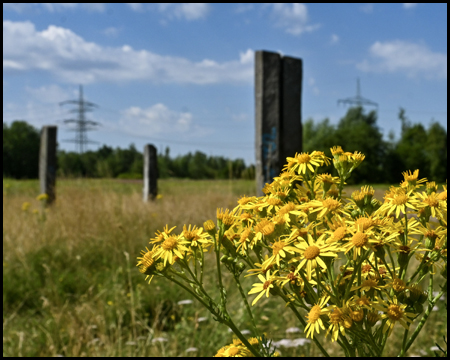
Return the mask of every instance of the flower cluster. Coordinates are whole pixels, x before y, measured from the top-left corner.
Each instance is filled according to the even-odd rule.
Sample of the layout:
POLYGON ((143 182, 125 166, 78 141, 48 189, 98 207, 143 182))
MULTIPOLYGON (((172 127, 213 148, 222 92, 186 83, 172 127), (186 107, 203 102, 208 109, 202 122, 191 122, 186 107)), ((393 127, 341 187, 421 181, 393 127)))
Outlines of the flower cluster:
MULTIPOLYGON (((248 294, 256 294, 252 306, 263 298, 278 297, 293 311, 304 329, 306 337, 310 337, 325 355, 325 350, 314 336, 322 331, 334 341, 338 342, 347 356, 381 356, 387 339, 397 323, 406 330, 400 354, 406 353, 422 327, 436 301, 446 290, 447 266, 447 186, 440 191, 436 184, 425 179, 419 179, 419 170, 403 172, 404 180, 399 186, 393 186, 384 194, 384 202, 374 198, 375 190, 369 186, 364 186, 347 197, 343 191, 345 182, 364 159, 364 155, 358 152, 350 153, 338 146, 331 149, 332 159, 322 152, 302 153, 288 158, 282 173, 262 189, 265 195, 261 197, 241 196, 235 209, 217 210, 217 226, 212 220, 206 221, 203 228, 184 228, 182 234, 176 235, 167 227, 152 240, 153 248, 142 253, 138 263, 141 271, 149 276, 161 275, 173 280, 191 275, 190 282, 197 286, 197 297, 213 314, 217 319, 230 327, 239 338, 236 343, 220 349, 217 356, 231 356, 264 355, 264 346, 259 342, 250 343, 239 333, 226 309, 226 298, 221 280, 221 265, 233 274, 252 320, 252 312, 238 279, 245 267, 249 268, 246 274, 257 278, 248 294), (210 250, 216 251, 221 302, 216 304, 203 289, 201 278, 205 258, 203 254, 210 250), (445 284, 437 297, 432 297, 434 277, 441 275, 445 284), (427 299, 428 307, 413 335, 408 341, 407 336, 411 323, 421 316, 427 299), (320 166, 331 164, 331 159, 339 176, 320 173, 320 166), (413 263, 416 270, 407 272, 408 266, 413 263), (197 264, 201 272, 200 279, 197 275, 197 264), (178 271, 172 266, 179 263, 178 271)), ((253 321, 255 335, 259 334, 257 324, 253 321)))

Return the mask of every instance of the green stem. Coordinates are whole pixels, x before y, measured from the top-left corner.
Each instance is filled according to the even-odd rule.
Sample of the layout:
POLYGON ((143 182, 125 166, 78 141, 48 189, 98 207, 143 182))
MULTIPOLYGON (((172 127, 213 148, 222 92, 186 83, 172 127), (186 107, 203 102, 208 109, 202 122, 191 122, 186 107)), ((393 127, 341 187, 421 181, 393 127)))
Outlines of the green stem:
POLYGON ((312 288, 309 282, 310 281, 307 281, 302 272, 302 270, 300 270, 299 273, 302 278, 303 281, 305 286, 306 286, 309 294, 313 297, 315 302, 318 302, 318 297, 317 295, 312 288))
MULTIPOLYGON (((432 279, 433 275, 431 274, 430 274, 429 293, 429 304, 427 309, 419 324, 410 338, 405 348, 405 353, 410 347, 422 329, 429 316, 430 315, 435 304, 442 295, 443 295, 444 291, 439 292, 437 296, 433 299, 432 298, 433 281, 432 279)), ((447 284, 447 280, 444 285, 444 289, 445 288, 447 284)))
POLYGON ((238 289, 240 293, 247 310, 248 313, 252 322, 252 324, 254 328, 255 333, 258 337, 259 338, 260 337, 255 320, 252 313, 251 309, 249 305, 245 294, 242 288, 239 278, 236 276, 234 276, 234 278, 238 287, 238 289))
POLYGON ((255 357, 261 357, 261 355, 248 341, 243 335, 232 321, 231 318, 227 321, 226 320, 226 324, 242 342, 252 353, 255 357))
MULTIPOLYGON (((288 305, 294 313, 295 315, 301 323, 304 329, 307 326, 306 322, 300 315, 295 307, 283 293, 277 287, 277 294, 281 296, 283 299, 288 305)), ((319 349, 325 357, 330 357, 329 355, 319 342, 318 342, 317 338, 311 337, 314 342, 319 348, 319 349)))
POLYGON ((343 270, 339 275, 336 281, 337 286, 339 287, 341 279, 342 279, 348 266, 350 265, 350 261, 348 259, 347 262, 345 265, 343 270))
POLYGON ((350 356, 351 357, 355 357, 355 355, 356 355, 354 350, 352 346, 348 341, 346 337, 343 335, 341 335, 342 338, 349 352, 350 356))
POLYGON ((200 282, 203 286, 203 280, 204 264, 204 254, 203 249, 204 248, 200 247, 201 255, 201 260, 200 277, 200 282))
MULTIPOLYGON (((225 310, 226 315, 228 315, 228 319, 225 319, 212 308, 201 298, 195 293, 190 289, 172 277, 166 276, 166 278, 175 283, 190 293, 206 308, 214 315, 222 320, 222 322, 228 326, 244 344, 252 353, 254 356, 258 357, 262 356, 259 353, 247 340, 237 328, 225 310)), ((211 298, 211 302, 213 302, 211 298)))
POLYGON ((407 283, 408 286, 412 281, 419 273, 422 269, 423 266, 425 262, 425 260, 427 256, 425 253, 422 258, 421 262, 413 274, 410 278, 407 283))
POLYGON ((198 270, 197 272, 197 249, 195 249, 194 252, 194 265, 195 275, 197 279, 198 270))
POLYGON ((396 278, 395 277, 395 263, 393 259, 390 249, 389 245, 387 248, 388 250, 388 254, 390 258, 391 262, 391 266, 393 266, 393 273, 391 270, 388 266, 386 262, 385 261, 385 265, 388 269, 391 275, 392 279, 396 278))
POLYGON ((355 276, 359 271, 360 274, 360 269, 363 262, 368 255, 370 251, 370 247, 361 258, 357 266, 354 267, 351 279, 348 286, 347 284, 347 286, 344 297, 344 301, 348 300, 348 298, 355 276))
POLYGON ((203 286, 202 282, 199 282, 199 281, 196 276, 195 276, 190 268, 188 263, 185 258, 184 260, 183 258, 183 263, 188 271, 190 275, 196 284, 199 286, 203 293, 209 297, 210 297, 207 293, 203 286))
POLYGON ((334 277, 333 264, 330 264, 330 267, 327 267, 327 271, 329 279, 330 284, 335 297, 339 304, 340 304, 340 297, 338 292, 335 287, 334 282, 334 277), (330 268, 331 266, 331 270, 330 268))
POLYGON ((225 308, 226 300, 225 300, 223 283, 222 282, 221 269, 220 258, 219 260, 220 252, 220 241, 223 235, 223 231, 221 226, 221 230, 219 232, 218 238, 215 242, 216 263, 218 274, 219 285, 219 289, 221 297, 221 304, 223 308, 225 308))
MULTIPOLYGON (((367 260, 371 267, 374 268, 374 269, 378 276, 381 282, 382 278, 381 275, 378 270, 377 264, 375 264, 375 266, 372 264, 369 258, 367 258, 367 260)), ((375 257, 375 262, 376 260, 376 255, 375 257)))
POLYGON ((408 229, 408 220, 406 212, 406 208, 405 210, 404 216, 405 220, 405 229, 403 245, 407 245, 408 229))
POLYGON ((317 285, 317 294, 319 298, 321 297, 320 286, 320 280, 319 271, 319 267, 317 264, 315 271, 316 269, 317 285))
POLYGON ((401 351, 399 355, 399 357, 404 357, 406 352, 405 347, 406 349, 406 343, 409 330, 407 329, 405 329, 403 338, 401 351))
POLYGON ((206 303, 205 303, 203 299, 201 298, 194 292, 189 288, 185 286, 185 285, 178 281, 173 277, 169 276, 164 276, 168 279, 184 289, 192 295, 205 307, 211 312, 216 315, 212 308, 206 303))

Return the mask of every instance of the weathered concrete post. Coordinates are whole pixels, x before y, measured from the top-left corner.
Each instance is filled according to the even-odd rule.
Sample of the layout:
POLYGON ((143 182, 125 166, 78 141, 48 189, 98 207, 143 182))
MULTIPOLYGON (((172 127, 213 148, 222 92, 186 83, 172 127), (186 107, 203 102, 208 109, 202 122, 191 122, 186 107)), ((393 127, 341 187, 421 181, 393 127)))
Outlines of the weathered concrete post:
POLYGON ((55 192, 57 159, 56 155, 57 139, 57 126, 44 126, 41 131, 40 153, 39 162, 40 194, 44 193, 48 195, 47 204, 51 204, 55 200, 56 196, 55 192))
POLYGON ((279 175, 288 156, 294 156, 296 152, 302 152, 301 96, 302 68, 302 60, 290 57, 283 57, 277 53, 262 51, 255 51, 255 122, 256 177, 257 195, 263 195, 262 189, 266 183, 270 183, 274 177, 279 175))
POLYGON ((144 202, 155 199, 157 195, 157 178, 158 174, 157 165, 157 152, 156 147, 150 144, 146 144, 144 148, 144 173, 143 182, 144 180, 143 189, 143 198, 144 202))

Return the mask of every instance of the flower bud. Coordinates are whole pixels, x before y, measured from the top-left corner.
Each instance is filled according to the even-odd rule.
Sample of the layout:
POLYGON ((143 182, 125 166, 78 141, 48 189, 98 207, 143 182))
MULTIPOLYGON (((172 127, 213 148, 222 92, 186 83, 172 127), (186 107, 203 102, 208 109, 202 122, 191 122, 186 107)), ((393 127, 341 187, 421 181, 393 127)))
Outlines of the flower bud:
POLYGON ((367 324, 371 327, 375 325, 380 318, 379 314, 375 312, 369 312, 367 315, 367 324))
POLYGON ((362 309, 354 311, 350 310, 350 315, 352 320, 358 322, 363 320, 364 315, 364 311, 362 309))
POLYGON ((414 313, 418 314, 422 313, 424 309, 422 304, 418 302, 414 304, 414 313))
POLYGON ((344 328, 349 329, 352 327, 353 322, 351 318, 347 316, 345 316, 344 319, 343 324, 344 328))

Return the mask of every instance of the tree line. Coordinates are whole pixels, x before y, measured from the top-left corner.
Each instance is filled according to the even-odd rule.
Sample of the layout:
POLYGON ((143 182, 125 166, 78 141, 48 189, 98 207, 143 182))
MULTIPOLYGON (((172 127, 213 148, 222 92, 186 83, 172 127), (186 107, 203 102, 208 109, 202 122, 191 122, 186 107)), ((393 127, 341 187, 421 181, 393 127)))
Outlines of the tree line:
MULTIPOLYGON (((341 145, 345 151, 359 151, 366 155, 366 159, 348 181, 350 183, 399 183, 402 178, 401 171, 420 169, 420 176, 439 182, 445 182, 447 175, 447 131, 439 123, 431 121, 427 128, 421 124, 411 122, 407 117, 404 109, 400 109, 398 118, 401 123, 401 134, 397 140, 391 132, 386 141, 377 125, 377 114, 374 110, 367 113, 360 106, 349 109, 337 125, 332 125, 328 119, 318 122, 309 119, 303 123, 303 151, 321 150, 331 157, 330 148, 336 145, 341 145)), ((104 145, 95 151, 88 151, 81 154, 62 150, 58 151, 58 176, 75 177, 142 178, 143 154, 132 145, 127 149, 114 148, 104 145)), ((255 175, 255 165, 246 166, 243 159, 230 160, 220 156, 209 156, 199 151, 174 157, 170 157, 170 150, 167 146, 163 154, 158 154, 158 169, 160 178, 225 179, 253 179, 255 175)), ((15 121, 9 126, 3 122, 3 177, 22 178, 38 178, 38 163, 40 138, 39 131, 24 121, 15 121)), ((321 170, 335 175, 334 168, 330 166, 321 170)))
MULTIPOLYGON (((329 148, 340 144, 344 150, 350 152, 359 151, 366 156, 364 161, 352 175, 348 182, 362 184, 387 183, 391 184, 400 182, 403 178, 402 171, 420 169, 420 177, 426 177, 432 181, 445 182, 447 178, 447 131, 438 123, 432 120, 427 129, 421 123, 412 123, 407 117, 404 109, 400 108, 398 118, 401 123, 401 133, 399 139, 395 139, 394 133, 390 133, 387 140, 384 140, 380 129, 377 125, 377 111, 364 112, 362 107, 354 107, 349 109, 345 117, 341 119, 337 125, 331 125, 328 118, 316 124, 311 118, 303 124, 303 151, 309 151, 326 149, 326 155, 331 156, 329 148)), ((331 164, 324 172, 336 174, 331 164)))

